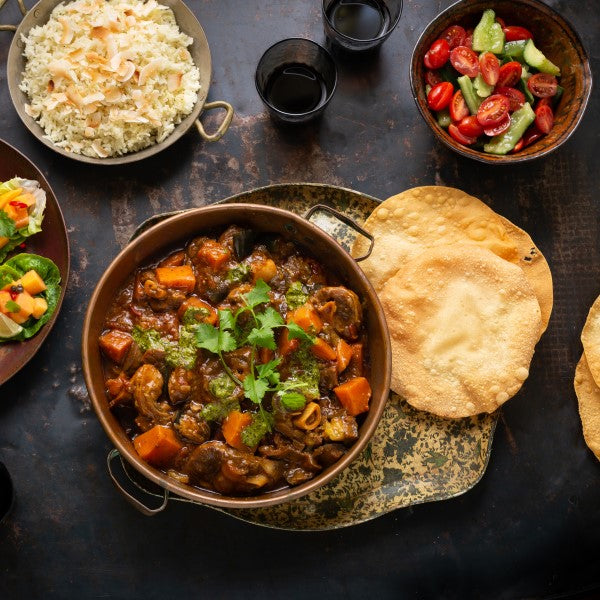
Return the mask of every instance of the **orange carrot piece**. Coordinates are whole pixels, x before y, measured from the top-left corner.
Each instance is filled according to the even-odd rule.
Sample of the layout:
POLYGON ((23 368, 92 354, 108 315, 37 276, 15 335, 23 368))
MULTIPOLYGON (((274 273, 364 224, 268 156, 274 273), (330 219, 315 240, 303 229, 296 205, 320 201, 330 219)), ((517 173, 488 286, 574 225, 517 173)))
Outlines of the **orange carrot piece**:
POLYGON ((182 319, 186 312, 190 308, 203 309, 209 313, 205 315, 198 315, 197 320, 203 323, 208 323, 212 325, 216 325, 218 318, 218 313, 216 309, 208 303, 196 297, 192 296, 185 300, 180 306, 178 313, 179 318, 182 319))
POLYGON ((339 374, 346 369, 350 362, 353 356, 353 349, 351 345, 346 342, 343 338, 339 338, 336 348, 337 360, 337 369, 339 374))
POLYGON ((331 361, 337 359, 337 354, 335 350, 326 342, 321 338, 316 338, 315 342, 311 348, 312 353, 318 358, 331 361))
POLYGON ((127 333, 117 330, 112 330, 100 336, 99 341, 100 348, 107 357, 117 364, 122 364, 123 361, 133 342, 133 338, 127 333))
POLYGON ((316 310, 309 304, 305 304, 288 314, 288 322, 293 322, 300 326, 304 331, 317 334, 323 329, 323 323, 316 310))
POLYGON ((262 347, 261 346, 258 350, 258 355, 259 363, 264 364, 268 363, 268 362, 274 358, 274 351, 268 348, 262 347))
POLYGON ((181 289, 191 293, 195 289, 196 279, 191 266, 187 265, 180 266, 176 266, 156 267, 156 275, 158 282, 168 288, 172 288, 181 289))
POLYGON ((212 240, 206 240, 198 251, 197 256, 215 270, 220 270, 230 258, 231 256, 229 249, 219 242, 212 240))
POLYGON ((252 416, 250 413, 246 413, 235 410, 229 413, 222 423, 222 433, 227 443, 234 448, 241 450, 247 449, 247 447, 242 440, 241 435, 244 428, 251 424, 252 420, 252 416))
POLYGON ((289 339, 288 330, 284 327, 280 335, 278 347, 278 355, 282 357, 286 356, 292 352, 296 351, 299 347, 299 341, 297 338, 289 339))
POLYGON ((369 411, 369 402, 371 395, 371 390, 370 385, 367 379, 363 377, 356 377, 334 388, 333 390, 336 396, 342 405, 350 415, 355 416, 363 412, 369 411))
POLYGON ((134 446, 140 458, 155 466, 165 466, 177 455, 182 448, 182 445, 175 433, 171 428, 160 425, 156 425, 151 429, 144 433, 138 436, 133 440, 134 446))

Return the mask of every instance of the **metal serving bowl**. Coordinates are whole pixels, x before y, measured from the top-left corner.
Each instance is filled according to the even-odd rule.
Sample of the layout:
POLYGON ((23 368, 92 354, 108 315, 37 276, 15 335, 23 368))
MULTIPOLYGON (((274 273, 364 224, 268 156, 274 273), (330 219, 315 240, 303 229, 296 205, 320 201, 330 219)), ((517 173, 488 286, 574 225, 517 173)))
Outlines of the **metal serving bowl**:
MULTIPOLYGON (((143 232, 115 258, 98 283, 90 300, 83 327, 82 349, 83 367, 87 388, 96 413, 107 435, 123 457, 139 474, 165 489, 187 499, 224 508, 255 508, 282 503, 307 494, 331 480, 354 460, 364 448, 376 428, 388 397, 391 372, 391 358, 389 336, 384 315, 375 291, 353 258, 329 235, 306 219, 283 209, 253 204, 227 204, 194 209, 169 218, 143 232), (182 484, 141 460, 119 422, 109 409, 104 384, 102 359, 98 343, 107 309, 115 295, 137 268, 157 261, 173 248, 181 247, 194 236, 213 228, 224 228, 231 224, 240 224, 261 232, 275 232, 307 250, 351 289, 364 301, 371 373, 368 376, 372 389, 371 405, 359 430, 359 438, 341 459, 311 480, 296 487, 287 487, 250 497, 232 497, 182 484)), ((143 509, 137 501, 129 497, 138 508, 143 509)))
POLYGON ((573 27, 558 13, 547 5, 537 0, 460 0, 438 15, 425 29, 418 41, 413 52, 410 71, 410 79, 413 96, 421 114, 437 138, 450 148, 462 155, 488 164, 507 164, 518 163, 541 157, 555 150, 568 140, 582 119, 592 88, 592 78, 588 54, 573 27), (457 24, 466 27, 474 27, 479 21, 484 10, 492 7, 498 16, 502 17, 507 24, 526 26, 533 34, 538 48, 561 69, 560 85, 565 89, 555 113, 555 121, 551 132, 528 147, 516 153, 503 156, 490 154, 461 145, 438 125, 433 111, 428 108, 425 90, 425 67, 422 59, 432 43, 451 25, 457 24))
POLYGON ((195 40, 189 49, 194 62, 200 73, 200 88, 197 101, 191 113, 177 125, 173 131, 165 140, 141 150, 120 156, 101 158, 94 158, 65 150, 44 137, 45 133, 37 121, 25 112, 25 105, 28 101, 27 95, 19 89, 26 63, 23 53, 25 45, 22 39, 35 26, 43 25, 49 20, 51 12, 62 0, 42 0, 28 11, 15 32, 9 51, 7 65, 7 78, 11 99, 21 120, 36 138, 51 149, 67 157, 86 163, 105 165, 114 165, 135 162, 156 154, 165 149, 178 140, 195 124, 204 141, 218 141, 227 130, 233 117, 233 107, 225 101, 206 102, 211 79, 211 57, 207 39, 203 29, 193 13, 181 0, 160 0, 161 4, 168 6, 172 9, 180 30, 195 40), (201 112, 222 107, 226 111, 225 116, 215 133, 211 134, 206 133, 199 119, 201 112))

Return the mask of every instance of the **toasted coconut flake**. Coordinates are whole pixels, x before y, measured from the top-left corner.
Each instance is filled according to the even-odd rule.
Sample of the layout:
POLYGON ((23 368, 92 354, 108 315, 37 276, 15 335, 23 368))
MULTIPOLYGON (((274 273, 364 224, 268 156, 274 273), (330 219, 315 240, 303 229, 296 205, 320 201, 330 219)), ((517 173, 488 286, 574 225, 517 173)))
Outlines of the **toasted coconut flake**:
POLYGON ((127 49, 129 50, 122 51, 116 54, 111 58, 109 62, 109 66, 113 71, 117 71, 120 65, 125 61, 134 59, 136 55, 132 49, 127 49))
POLYGON ((95 132, 93 128, 89 127, 86 127, 84 130, 84 136, 88 138, 92 138, 95 136, 95 132))
POLYGON ((104 100, 104 94, 100 92, 96 92, 88 95, 83 98, 83 103, 84 105, 88 105, 94 103, 104 100))
POLYGON ((71 85, 67 87, 65 94, 66 93, 67 100, 79 108, 82 108, 84 103, 81 95, 75 86, 71 85))
POLYGON ((138 82, 140 86, 145 85, 146 81, 158 73, 163 69, 164 61, 162 58, 158 58, 151 61, 141 69, 138 82))
POLYGON ((122 99, 123 95, 121 91, 116 87, 110 87, 104 91, 104 103, 114 103, 118 102, 122 99))
POLYGON ((100 158, 104 158, 108 157, 108 154, 104 149, 98 140, 94 140, 94 142, 92 142, 91 147, 94 151, 100 158))
POLYGON ((120 82, 126 82, 130 80, 133 76, 135 72, 135 65, 130 61, 127 60, 122 63, 117 70, 115 79, 120 82))
POLYGON ((181 85, 183 74, 179 72, 177 73, 169 73, 167 80, 167 86, 169 91, 171 92, 175 91, 181 87, 181 85))
POLYGON ((83 114, 87 115, 92 114, 96 112, 100 106, 100 104, 95 102, 84 106, 82 110, 83 114))
POLYGON ((108 60, 94 51, 90 51, 85 54, 86 59, 91 63, 94 64, 104 65, 108 64, 108 60))
POLYGON ((100 113, 98 112, 94 112, 87 117, 86 122, 86 126, 92 128, 98 128, 102 121, 102 117, 100 113))
POLYGON ((90 36, 94 39, 98 39, 106 42, 106 41, 110 36, 110 31, 107 27, 101 26, 93 26, 91 32, 90 36))
POLYGON ((125 22, 126 26, 131 28, 135 26, 137 22, 137 19, 132 15, 128 15, 127 17, 126 15, 125 22))
POLYGON ((52 61, 48 64, 48 70, 55 79, 59 77, 72 80, 76 82, 77 78, 73 70, 71 63, 64 59, 60 59, 52 61))
POLYGON ((37 119, 40 115, 40 110, 36 108, 35 110, 31 105, 26 103, 24 106, 25 113, 29 116, 35 119, 37 119))
POLYGON ((60 40, 60 44, 70 44, 73 38, 73 31, 70 22, 64 17, 58 18, 58 20, 62 27, 62 34, 60 40))

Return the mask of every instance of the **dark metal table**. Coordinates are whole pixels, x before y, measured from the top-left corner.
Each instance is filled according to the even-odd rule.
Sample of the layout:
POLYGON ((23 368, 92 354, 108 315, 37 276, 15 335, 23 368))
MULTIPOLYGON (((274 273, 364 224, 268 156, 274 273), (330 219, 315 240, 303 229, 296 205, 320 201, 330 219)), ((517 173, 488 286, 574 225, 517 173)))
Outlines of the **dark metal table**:
MULTIPOLYGON (((206 30, 213 56, 213 78, 209 99, 228 99, 238 110, 233 125, 221 143, 205 144, 192 132, 158 157, 124 168, 90 168, 50 152, 25 130, 11 105, 6 84, 6 61, 11 33, 0 33, 0 136, 24 152, 42 169, 56 192, 67 222, 72 248, 72 274, 60 319, 36 359, 0 389, 0 457, 14 477, 18 500, 12 514, 0 528, 0 598, 145 598, 204 597, 228 598, 279 597, 465 598, 600 597, 600 464, 584 445, 572 383, 574 366, 581 352, 579 336, 588 308, 600 290, 598 173, 600 105, 597 91, 577 133, 559 152, 537 162, 514 168, 489 168, 459 157, 435 142, 417 112, 407 83, 410 52, 425 24, 450 2, 407 0, 401 22, 376 60, 341 64, 338 90, 321 124, 288 133, 273 128, 254 89, 253 70, 262 51, 277 39, 297 35, 323 41, 319 1, 193 0, 189 3, 206 30), (152 520, 137 514, 114 490, 103 463, 110 446, 88 403, 80 367, 80 332, 87 301, 98 278, 140 221, 158 212, 207 204, 232 194, 271 182, 330 182, 383 198, 411 186, 436 183, 459 187, 485 200, 496 210, 528 230, 550 261, 555 280, 556 304, 550 327, 537 349, 530 376, 521 393, 504 408, 486 474, 473 490, 453 500, 400 510, 360 526, 324 533, 296 533, 262 529, 205 508, 176 504, 152 520)), ((592 56, 597 73, 600 20, 597 0, 548 2, 573 22, 592 56)), ((1 21, 18 21, 17 4, 4 7, 1 21)), ((216 125, 218 117, 211 115, 206 126, 216 125)))

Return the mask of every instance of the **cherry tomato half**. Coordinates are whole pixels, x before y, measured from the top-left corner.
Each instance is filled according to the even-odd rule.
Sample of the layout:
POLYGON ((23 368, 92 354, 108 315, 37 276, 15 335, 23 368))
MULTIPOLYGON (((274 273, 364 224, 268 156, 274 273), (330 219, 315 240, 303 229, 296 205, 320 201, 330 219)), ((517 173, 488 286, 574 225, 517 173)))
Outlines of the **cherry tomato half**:
POLYGON ((499 135, 504 132, 510 127, 511 121, 510 116, 507 114, 504 120, 498 124, 484 129, 484 133, 489 136, 492 137, 499 135))
POLYGON ((510 103, 509 112, 513 112, 519 109, 525 102, 525 95, 519 90, 515 88, 501 87, 496 87, 495 93, 508 97, 510 103))
POLYGON ((518 26, 504 26, 503 30, 505 37, 506 42, 516 41, 523 40, 532 39, 533 37, 532 33, 524 27, 518 26))
POLYGON ((445 30, 440 37, 440 39, 444 39, 448 42, 450 49, 463 45, 465 39, 467 34, 464 28, 458 25, 452 25, 445 30))
POLYGON ((508 98, 499 94, 495 94, 485 99, 480 106, 477 113, 477 120, 484 129, 492 127, 501 123, 508 115, 510 106, 510 102, 508 98))
POLYGON ((535 124, 540 131, 544 134, 548 134, 551 130, 553 126, 554 122, 554 115, 552 109, 548 105, 544 104, 535 108, 535 124))
POLYGON ((482 77, 487 84, 493 86, 497 84, 500 74, 500 64, 496 55, 491 52, 487 52, 479 55, 479 65, 482 77))
POLYGON ((467 29, 466 32, 466 36, 463 43, 464 46, 470 49, 472 49, 472 42, 474 30, 472 29, 467 29))
POLYGON ((427 69, 425 73, 425 79, 426 83, 432 87, 443 81, 438 71, 431 70, 427 69))
POLYGON ((460 133, 467 137, 476 138, 483 134, 484 130, 477 120, 476 115, 464 117, 461 121, 457 126, 460 133))
POLYGON ((537 73, 529 78, 527 85, 533 95, 539 98, 551 97, 557 94, 558 84, 556 77, 552 75, 544 73, 537 73))
POLYGON ((457 122, 462 120, 470 114, 470 112, 467 105, 461 90, 457 90, 454 94, 450 103, 449 108, 450 116, 453 122, 457 122))
POLYGON ((439 111, 447 107, 451 101, 454 89, 451 83, 447 82, 441 82, 431 89, 427 97, 428 106, 433 110, 439 111))
POLYGON ((518 153, 524 146, 524 138, 522 137, 517 143, 514 147, 513 150, 509 153, 513 154, 518 153))
POLYGON ((514 87, 520 80, 522 73, 522 67, 520 63, 516 61, 512 61, 500 67, 500 72, 497 84, 498 87, 514 87))
POLYGON ((428 51, 425 55, 424 60, 425 66, 429 69, 439 69, 445 65, 450 55, 450 48, 448 42, 443 39, 438 39, 433 43, 428 51))
POLYGON ((469 77, 476 77, 479 72, 479 63, 477 54, 472 50, 465 46, 458 46, 451 51, 450 56, 450 61, 453 67, 460 73, 469 77))
POLYGON ((522 139, 524 143, 522 147, 527 147, 532 144, 539 139, 544 135, 537 127, 534 123, 524 134, 522 139))
POLYGON ((456 125, 452 124, 448 128, 449 133, 453 139, 461 144, 466 145, 471 145, 476 142, 476 138, 466 136, 462 134, 456 125))

